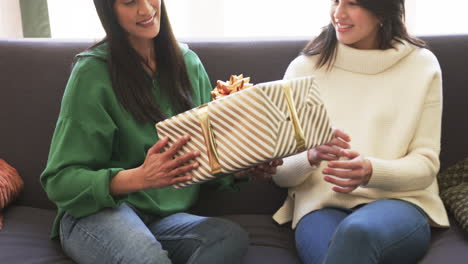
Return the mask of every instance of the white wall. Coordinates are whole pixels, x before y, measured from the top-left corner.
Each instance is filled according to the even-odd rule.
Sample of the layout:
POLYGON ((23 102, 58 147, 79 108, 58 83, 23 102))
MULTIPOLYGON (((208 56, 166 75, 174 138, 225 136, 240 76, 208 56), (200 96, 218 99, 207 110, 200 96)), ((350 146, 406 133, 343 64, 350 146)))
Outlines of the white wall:
MULTIPOLYGON (((320 32, 321 27, 327 24, 329 20, 329 0, 187 0, 165 0, 169 15, 176 37, 184 39, 191 38, 255 38, 272 37, 276 38, 301 37, 311 37, 320 32)), ((468 20, 465 13, 468 9, 468 1, 452 0, 406 0, 407 22, 409 32, 417 36, 426 35, 451 34, 468 34, 468 20)), ((89 38, 98 39, 104 36, 104 33, 91 0, 48 0, 49 6, 49 15, 51 22, 52 38, 89 38)), ((14 2, 19 0, 0 0, 2 4, 14 2)))
POLYGON ((0 38, 19 38, 23 37, 22 25, 20 7, 19 0, 0 0, 0 38))
POLYGON ((165 2, 171 24, 177 37, 186 37, 207 38, 224 36, 225 32, 225 15, 223 12, 226 1, 218 0, 166 0, 165 2))
POLYGON ((327 25, 329 21, 329 9, 330 1, 324 0, 254 0, 226 0, 224 12, 226 20, 225 23, 225 31, 232 37, 247 37, 251 38, 260 37, 279 37, 304 36, 309 37, 318 34, 323 26, 327 25))
POLYGON ((414 34, 421 35, 457 34, 468 34, 468 18, 467 14, 468 10, 468 1, 464 0, 406 0, 407 12, 407 21, 409 25, 409 31, 414 34))
POLYGON ((48 0, 48 6, 51 32, 52 38, 70 38, 93 39, 100 39, 104 36, 104 32, 97 14, 92 0, 48 0))

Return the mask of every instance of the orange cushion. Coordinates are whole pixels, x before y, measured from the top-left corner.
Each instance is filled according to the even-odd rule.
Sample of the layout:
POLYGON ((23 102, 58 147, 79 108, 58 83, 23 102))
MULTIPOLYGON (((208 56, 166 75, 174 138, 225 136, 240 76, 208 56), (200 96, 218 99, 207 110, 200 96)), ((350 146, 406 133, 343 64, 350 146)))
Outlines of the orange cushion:
POLYGON ((12 167, 6 162, 2 159, 0 159, 0 230, 2 229, 3 223, 3 217, 1 213, 2 209, 12 202, 19 194, 22 189, 24 184, 16 169, 12 167))

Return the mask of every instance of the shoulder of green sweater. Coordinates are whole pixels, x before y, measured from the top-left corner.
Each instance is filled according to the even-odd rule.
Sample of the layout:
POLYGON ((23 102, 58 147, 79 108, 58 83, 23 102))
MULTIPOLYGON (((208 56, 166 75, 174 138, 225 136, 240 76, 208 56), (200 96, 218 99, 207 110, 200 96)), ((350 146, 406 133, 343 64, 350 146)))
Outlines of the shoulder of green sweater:
POLYGON ((78 110, 88 108, 93 109, 97 106, 105 102, 110 102, 115 100, 115 96, 112 89, 111 81, 106 62, 97 56, 89 55, 82 55, 89 52, 85 52, 77 56, 77 61, 69 78, 64 94, 62 102, 62 109, 64 113, 75 112, 81 112, 78 110))
POLYGON ((104 57, 92 55, 92 51, 86 51, 81 53, 76 56, 77 59, 73 67, 72 73, 70 77, 71 81, 74 78, 79 78, 86 75, 86 79, 94 81, 99 80, 109 80, 109 74, 107 65, 106 61, 104 57))
POLYGON ((195 52, 191 50, 187 44, 183 43, 179 43, 179 46, 181 50, 183 56, 188 70, 195 68, 197 68, 202 65, 202 63, 198 56, 195 52))
POLYGON ((76 55, 77 59, 84 58, 89 58, 89 57, 97 59, 104 62, 107 61, 109 54, 109 49, 108 44, 109 43, 105 42, 92 48, 86 50, 76 55))
POLYGON ((86 50, 76 55, 77 60, 74 66, 73 71, 82 73, 87 72, 96 76, 100 76, 107 79, 109 75, 108 71, 107 62, 109 52, 108 51, 108 44, 105 42, 91 49, 86 50))
POLYGON ((78 78, 85 74, 87 80, 95 82, 95 81, 104 80, 109 81, 109 74, 107 66, 108 47, 107 43, 103 43, 91 49, 82 52, 76 55, 77 60, 73 68, 72 74, 70 78, 78 78))
POLYGON ((79 73, 82 74, 92 74, 98 76, 103 76, 103 77, 108 75, 108 70, 106 62, 94 57, 80 57, 76 62, 73 67, 72 75, 75 75, 79 73))
POLYGON ((103 87, 111 87, 111 82, 109 73, 106 62, 100 59, 95 57, 89 56, 91 57, 79 57, 77 61, 74 66, 67 85, 67 90, 71 89, 75 90, 79 87, 79 91, 84 92, 82 91, 93 89, 98 86, 103 87))

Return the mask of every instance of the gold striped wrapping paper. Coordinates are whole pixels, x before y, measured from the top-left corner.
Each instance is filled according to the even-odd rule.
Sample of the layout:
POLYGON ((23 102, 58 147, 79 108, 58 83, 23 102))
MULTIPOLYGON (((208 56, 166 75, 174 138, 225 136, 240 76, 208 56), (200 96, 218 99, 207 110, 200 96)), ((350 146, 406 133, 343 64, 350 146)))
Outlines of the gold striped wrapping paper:
POLYGON ((332 137, 332 130, 326 110, 313 77, 262 83, 185 112, 155 124, 159 138, 170 137, 168 148, 177 140, 187 133, 191 136, 191 140, 179 151, 179 156, 197 149, 202 153, 196 160, 201 166, 192 172, 192 180, 174 185, 174 187, 179 188, 203 182, 275 159, 283 158, 330 141, 332 137), (202 126, 203 114, 207 116, 205 120, 208 126, 208 130, 202 126), (290 105, 288 106, 288 89, 290 89, 290 105), (299 146, 302 132, 303 146, 299 146), (297 115, 297 127, 293 126, 297 115), (219 166, 215 169, 217 160, 219 166))

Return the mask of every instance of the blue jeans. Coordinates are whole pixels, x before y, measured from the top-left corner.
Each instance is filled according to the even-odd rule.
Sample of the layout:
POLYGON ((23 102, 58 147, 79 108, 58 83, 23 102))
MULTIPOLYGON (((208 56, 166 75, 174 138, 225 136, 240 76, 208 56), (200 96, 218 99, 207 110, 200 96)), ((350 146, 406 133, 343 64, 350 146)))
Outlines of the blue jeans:
POLYGON ((333 264, 340 264, 344 263, 355 264, 380 263, 395 263, 402 264, 409 263, 414 264, 424 256, 429 247, 431 235, 426 214, 417 206, 402 200, 389 199, 376 201, 353 209, 333 208, 326 208, 312 212, 302 218, 298 224, 295 231, 296 247, 302 262, 306 264, 318 263, 333 264))
POLYGON ((178 213, 165 217, 159 217, 143 213, 123 203, 121 206, 115 209, 107 209, 86 217, 78 218, 65 214, 61 221, 60 230, 60 237, 63 248, 66 254, 78 263, 156 263, 160 264, 173 263, 240 263, 248 247, 248 235, 240 226, 227 220, 216 218, 201 217, 184 213, 178 213))

